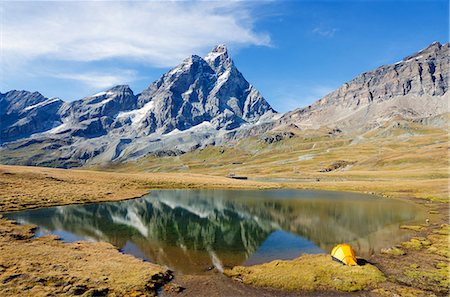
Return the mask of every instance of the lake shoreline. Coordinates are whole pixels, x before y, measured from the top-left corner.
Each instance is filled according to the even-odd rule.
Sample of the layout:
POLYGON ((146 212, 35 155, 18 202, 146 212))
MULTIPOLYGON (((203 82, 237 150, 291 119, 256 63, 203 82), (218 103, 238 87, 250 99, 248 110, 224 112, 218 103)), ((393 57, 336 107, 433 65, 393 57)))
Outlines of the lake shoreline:
MULTIPOLYGON (((196 174, 158 173, 129 174, 80 170, 67 170, 46 168, 0 165, 2 188, 0 192, 0 213, 28 209, 61 205, 93 203, 134 199, 146 194, 150 189, 199 188, 252 189, 266 189, 289 188, 297 189, 350 190, 357 192, 368 192, 369 186, 358 181, 347 181, 343 184, 328 182, 302 184, 296 183, 267 183, 196 174)), ((21 250, 25 246, 38 244, 45 249, 46 245, 55 245, 70 252, 69 244, 63 243, 50 235, 42 239, 32 239, 29 233, 32 229, 28 226, 12 225, 11 221, 0 219, 0 226, 5 228, 1 234, 0 249, 15 247, 21 250), (19 233, 12 232, 11 227, 19 233)), ((392 195, 388 190, 386 194, 378 189, 375 194, 396 199, 404 200, 423 205, 438 213, 430 224, 419 231, 412 231, 411 238, 416 237, 426 238, 434 234, 441 224, 448 222, 448 204, 404 196, 392 195)), ((0 263, 2 267, 2 278, 13 277, 0 286, 0 291, 8 295, 14 285, 27 286, 26 277, 17 277, 17 275, 27 275, 19 258, 13 263, 8 259, 2 258, 0 263)), ((147 262, 138 261, 145 266, 152 265, 156 275, 161 275, 149 282, 153 287, 138 282, 143 280, 140 276, 133 290, 143 290, 147 294, 156 294, 156 289, 171 278, 170 273, 162 268, 147 262)), ((399 258, 386 258, 378 252, 371 260, 376 262, 388 276, 405 273, 396 271, 389 263, 398 262, 399 258)), ((181 276, 180 281, 186 288, 184 295, 206 288, 212 283, 181 276)), ((404 285, 398 286, 394 283, 383 286, 377 294, 397 292, 404 289, 404 285)), ((71 288, 79 286, 86 291, 102 288, 92 284, 92 279, 83 284, 83 280, 75 281, 71 288)), ((111 283, 103 281, 104 287, 110 292, 124 292, 126 286, 115 286, 111 283)), ((114 253, 119 258, 129 260, 127 255, 122 254, 110 245, 106 250, 109 258, 114 253)), ((415 258, 423 254, 423 249, 409 250, 403 262, 408 263, 408 257, 415 258)), ((96 250, 102 250, 95 243, 82 243, 96 250)), ((432 293, 432 289, 418 286, 417 290, 432 293)), ((420 266, 408 275, 420 274, 420 266)), ((51 271, 43 269, 39 273, 47 276, 51 271)), ((332 296, 338 293, 333 291, 320 293, 332 296)), ((260 293, 267 289, 255 289, 256 295, 260 293)), ((169 290, 163 294, 169 296, 173 293, 169 290)), ((54 286, 55 291, 65 289, 54 286)), ((399 280, 407 284, 407 280, 399 280)))

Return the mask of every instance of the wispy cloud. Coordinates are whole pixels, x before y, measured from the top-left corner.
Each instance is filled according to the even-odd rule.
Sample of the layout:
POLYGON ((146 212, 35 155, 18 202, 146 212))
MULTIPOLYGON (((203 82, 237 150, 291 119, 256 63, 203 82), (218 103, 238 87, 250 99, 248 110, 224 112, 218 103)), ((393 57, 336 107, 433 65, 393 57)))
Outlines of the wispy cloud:
POLYGON ((312 33, 319 35, 326 38, 330 38, 334 36, 337 31, 338 33, 339 29, 337 28, 329 28, 317 27, 312 30, 312 33))
POLYGON ((46 57, 60 60, 88 62, 118 58, 123 59, 133 59, 151 66, 167 67, 172 66, 188 55, 194 53, 201 52, 217 43, 227 43, 235 46, 258 45, 270 45, 270 36, 263 32, 255 32, 250 7, 239 2, 149 2, 145 1, 127 2, 91 2, 77 1, 75 2, 3 2, 2 21, 2 54, 4 59, 26 62, 38 58, 46 57))
POLYGON ((71 80, 77 81, 95 89, 104 89, 115 85, 128 83, 138 79, 137 73, 132 70, 120 70, 120 73, 93 72, 79 73, 48 73, 48 76, 60 79, 71 80))

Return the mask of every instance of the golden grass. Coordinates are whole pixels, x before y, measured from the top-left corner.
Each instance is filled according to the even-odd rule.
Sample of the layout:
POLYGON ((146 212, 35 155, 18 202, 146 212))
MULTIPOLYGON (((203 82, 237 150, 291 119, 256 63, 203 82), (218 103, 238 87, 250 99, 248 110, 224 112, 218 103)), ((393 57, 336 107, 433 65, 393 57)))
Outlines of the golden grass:
POLYGON ((238 180, 222 177, 215 177, 198 174, 160 173, 152 174, 148 173, 134 174, 103 172, 84 170, 71 170, 35 167, 0 165, 0 211, 22 210, 21 209, 80 203, 121 200, 128 198, 138 197, 148 193, 149 189, 162 188, 262 188, 276 187, 275 185, 252 181, 238 180))
POLYGON ((147 263, 130 256, 119 253, 116 248, 107 243, 96 243, 80 242, 68 244, 63 243, 52 236, 47 236, 36 239, 30 239, 33 235, 32 227, 27 225, 17 225, 10 221, 0 218, 0 296, 45 296, 49 295, 70 296, 86 294, 82 296, 126 296, 156 296, 156 289, 170 279, 171 275, 167 269, 155 264, 147 263))
MULTIPOLYGON (((438 294, 448 294, 450 286, 450 271, 448 266, 450 255, 448 241, 449 226, 446 224, 439 226, 426 227, 426 237, 413 237, 412 239, 401 244, 403 253, 398 253, 394 256, 388 252, 385 254, 396 260, 390 261, 382 257, 378 257, 377 262, 381 264, 382 269, 397 286, 389 289, 392 296, 396 291, 399 295, 399 288, 398 283, 409 286, 409 290, 405 290, 404 294, 400 294, 400 296, 410 296, 414 291, 418 297, 431 295, 431 292, 438 294), (429 294, 415 292, 416 290, 428 291, 429 294)), ((394 247, 392 251, 399 249, 394 247)))

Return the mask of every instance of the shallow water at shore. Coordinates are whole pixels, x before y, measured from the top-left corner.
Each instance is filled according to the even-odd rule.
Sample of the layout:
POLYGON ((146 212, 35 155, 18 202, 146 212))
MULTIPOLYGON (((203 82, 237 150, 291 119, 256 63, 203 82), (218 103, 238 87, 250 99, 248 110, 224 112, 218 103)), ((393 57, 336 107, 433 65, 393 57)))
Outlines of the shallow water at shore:
POLYGON ((252 265, 278 259, 293 259, 304 253, 328 253, 336 243, 349 242, 359 256, 369 255, 380 248, 390 246, 401 241, 409 232, 399 229, 399 225, 424 220, 424 211, 414 204, 397 200, 384 199, 369 195, 339 192, 291 190, 156 190, 139 199, 95 204, 62 206, 11 213, 6 216, 21 223, 29 223, 39 226, 37 236, 56 234, 66 241, 89 240, 110 242, 123 251, 149 261, 164 265, 182 274, 202 274, 213 268, 220 269, 237 265, 252 265))

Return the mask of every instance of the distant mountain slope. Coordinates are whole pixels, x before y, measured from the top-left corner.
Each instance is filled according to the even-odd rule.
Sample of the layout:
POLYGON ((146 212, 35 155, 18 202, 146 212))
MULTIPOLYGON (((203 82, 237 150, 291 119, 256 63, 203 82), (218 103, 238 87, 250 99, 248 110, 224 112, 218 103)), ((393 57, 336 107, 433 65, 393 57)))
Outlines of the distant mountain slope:
POLYGON ((373 126, 397 116, 405 118, 419 118, 438 115, 447 112, 449 99, 448 86, 450 64, 449 43, 442 45, 436 41, 428 47, 394 64, 382 66, 372 71, 363 73, 345 84, 335 91, 327 95, 310 106, 305 108, 297 109, 284 115, 280 120, 279 125, 293 124, 301 128, 311 128, 327 125, 335 125, 348 127, 361 128, 365 126, 373 126))

